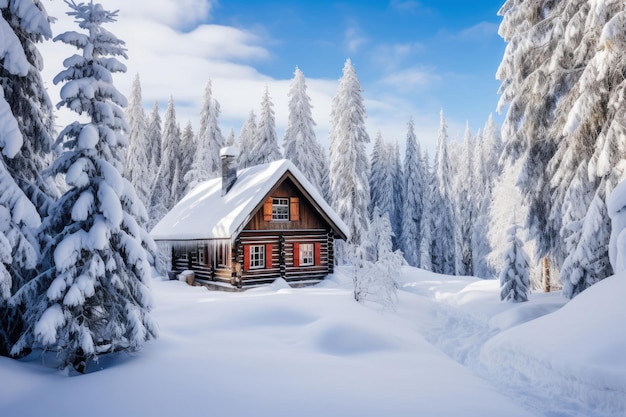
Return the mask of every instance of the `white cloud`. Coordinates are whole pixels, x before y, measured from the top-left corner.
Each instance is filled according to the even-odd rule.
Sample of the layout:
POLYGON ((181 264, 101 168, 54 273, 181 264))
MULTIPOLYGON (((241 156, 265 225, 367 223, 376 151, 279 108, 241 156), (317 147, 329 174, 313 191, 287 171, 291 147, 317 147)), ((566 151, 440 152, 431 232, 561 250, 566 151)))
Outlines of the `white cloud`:
POLYGON ((485 39, 485 38, 497 35, 499 26, 499 24, 491 22, 483 21, 479 23, 463 30, 458 33, 458 38, 465 40, 474 41, 485 39))
MULTIPOLYGON (((159 0, 141 1, 135 0, 131 1, 127 0, 107 0, 105 7, 109 10, 120 10, 120 18, 125 19, 138 17, 149 20, 180 29, 195 25, 196 24, 208 20, 212 9, 217 4, 217 0, 159 0)), ((46 3, 45 6, 49 12, 53 9, 58 10, 63 14, 67 9, 67 5, 63 2, 56 2, 60 6, 51 6, 46 3)))
MULTIPOLYGON (((263 28, 253 31, 234 27, 206 24, 196 24, 183 30, 179 27, 201 19, 197 16, 209 14, 211 2, 163 0, 129 2, 120 0, 110 0, 106 7, 111 9, 120 8, 119 21, 104 27, 126 42, 129 59, 123 61, 129 71, 114 76, 115 85, 123 94, 129 94, 135 73, 140 75, 144 105, 147 112, 151 111, 153 103, 158 100, 162 114, 171 95, 174 99, 178 122, 184 127, 188 121, 197 129, 203 91, 208 80, 212 79, 213 95, 221 103, 220 125, 225 136, 232 127, 237 135, 251 109, 259 116, 262 94, 267 84, 274 105, 278 134, 281 144, 288 117, 288 91, 290 79, 275 79, 257 70, 255 64, 272 60, 272 53, 265 46, 273 43, 265 37, 263 28), (192 17, 186 18, 181 15, 183 11, 192 17), (192 5, 200 5, 197 12, 192 5), (176 15, 170 17, 166 10, 176 15)), ((379 47, 393 67, 384 69, 389 74, 386 78, 363 85, 368 115, 366 125, 371 135, 380 130, 385 138, 400 141, 402 150, 409 116, 414 115, 418 136, 427 142, 436 140, 440 103, 432 106, 433 112, 424 113, 415 105, 416 99, 408 94, 416 89, 423 89, 440 80, 432 69, 419 67, 398 70, 405 59, 419 51, 421 45, 408 43, 379 47)), ((327 147, 332 98, 336 93, 338 79, 318 79, 306 77, 307 85, 312 104, 318 139, 327 147)), ((45 63, 44 76, 53 104, 59 100, 59 86, 53 86, 50 80, 63 69, 62 61, 76 52, 75 48, 51 41, 39 45, 45 63)), ((63 2, 45 2, 48 12, 59 19, 52 29, 55 34, 70 30, 81 31, 73 20, 64 13, 69 10, 63 2)), ((350 23, 345 40, 350 48, 358 49, 370 41, 363 34, 355 21, 350 23)), ((77 119, 77 115, 63 109, 58 114, 57 124, 61 127, 77 119)), ((337 69, 338 76, 341 71, 340 65, 337 69)))
POLYGON ((410 90, 411 91, 424 89, 440 82, 441 78, 435 71, 433 68, 411 67, 397 71, 386 76, 381 81, 382 84, 387 85, 402 91, 410 90))
POLYGON ((361 28, 355 20, 350 20, 344 34, 345 35, 344 42, 348 52, 352 54, 358 52, 362 47, 368 43, 368 39, 362 32, 361 28))

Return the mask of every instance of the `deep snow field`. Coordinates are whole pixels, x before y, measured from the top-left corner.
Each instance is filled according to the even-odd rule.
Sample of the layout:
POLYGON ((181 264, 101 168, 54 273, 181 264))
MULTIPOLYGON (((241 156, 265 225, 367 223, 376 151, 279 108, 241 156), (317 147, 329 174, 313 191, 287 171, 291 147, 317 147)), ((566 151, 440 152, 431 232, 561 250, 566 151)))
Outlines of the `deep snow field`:
POLYGON ((153 313, 160 326, 160 338, 147 344, 140 353, 100 359, 101 371, 71 377, 49 366, 51 360, 33 356, 17 361, 0 357, 0 415, 21 417, 62 416, 108 417, 113 416, 390 416, 461 416, 465 417, 566 416, 626 416, 626 274, 606 279, 566 304, 560 293, 534 293, 526 304, 500 303, 498 282, 466 277, 445 276, 405 267, 399 281, 398 302, 393 310, 353 302, 349 268, 343 267, 319 286, 292 289, 283 281, 241 293, 214 292, 177 281, 153 280, 155 307, 153 313))

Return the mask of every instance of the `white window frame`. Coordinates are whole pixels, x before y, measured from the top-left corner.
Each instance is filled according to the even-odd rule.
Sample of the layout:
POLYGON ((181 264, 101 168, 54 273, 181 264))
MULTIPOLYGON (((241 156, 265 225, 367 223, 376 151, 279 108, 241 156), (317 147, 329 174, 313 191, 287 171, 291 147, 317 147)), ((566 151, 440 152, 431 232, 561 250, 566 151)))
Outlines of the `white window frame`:
POLYGON ((272 220, 279 221, 289 221, 290 217, 290 203, 289 198, 281 198, 274 197, 272 200, 272 220))
POLYGON ((205 245, 201 243, 199 243, 197 249, 197 261, 199 265, 204 265, 206 262, 205 249, 205 245))
POLYGON ((261 269, 265 268, 265 245, 250 245, 250 269, 261 269))
POLYGON ((314 266, 314 243, 301 243, 299 246, 299 254, 300 266, 314 266))

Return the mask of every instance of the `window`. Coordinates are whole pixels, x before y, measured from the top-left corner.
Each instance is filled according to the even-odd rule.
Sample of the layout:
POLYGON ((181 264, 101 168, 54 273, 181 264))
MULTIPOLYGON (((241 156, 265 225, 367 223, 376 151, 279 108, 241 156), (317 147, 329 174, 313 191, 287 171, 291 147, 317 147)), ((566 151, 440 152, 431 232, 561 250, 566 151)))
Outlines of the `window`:
POLYGON ((250 248, 250 269, 259 268, 265 268, 265 246, 261 246, 251 245, 250 248))
POLYGON ((205 264, 205 248, 204 244, 198 244, 198 248, 197 257, 198 264, 203 265, 205 264))
POLYGON ((302 266, 307 266, 314 265, 314 246, 311 242, 307 244, 299 244, 299 260, 300 260, 299 264, 302 266))
POLYGON ((229 267, 229 255, 230 249, 227 244, 222 242, 218 242, 215 247, 216 257, 216 263, 218 267, 224 268, 229 267))
POLYGON ((289 220, 289 198, 272 198, 272 220, 289 220))

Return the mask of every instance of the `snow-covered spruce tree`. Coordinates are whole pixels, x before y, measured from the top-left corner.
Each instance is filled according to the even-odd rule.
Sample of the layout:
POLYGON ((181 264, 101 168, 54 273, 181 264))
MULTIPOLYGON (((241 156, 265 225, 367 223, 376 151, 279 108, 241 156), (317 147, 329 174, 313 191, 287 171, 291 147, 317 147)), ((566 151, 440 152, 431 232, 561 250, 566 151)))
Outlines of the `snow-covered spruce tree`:
MULTIPOLYGON (((181 135, 181 148, 179 154, 180 166, 178 194, 176 195, 175 202, 181 201, 189 187, 187 179, 191 177, 186 175, 191 171, 197 148, 196 138, 190 121, 189 120, 181 135)), ((180 124, 179 126, 179 132, 180 130, 180 124)))
POLYGON ((432 197, 434 194, 434 179, 430 167, 429 156, 426 148, 422 157, 421 171, 424 185, 421 203, 423 208, 420 223, 420 230, 419 257, 420 268, 426 270, 432 271, 432 250, 433 244, 432 231, 434 228, 434 218, 432 210, 432 197))
POLYGON ((447 129, 443 112, 441 111, 437 146, 433 170, 433 177, 434 186, 431 197, 432 205, 433 227, 431 231, 433 240, 431 248, 432 264, 432 271, 452 275, 456 274, 456 266, 457 252, 455 238, 456 221, 455 214, 455 209, 452 192, 453 173, 448 152, 448 142, 447 129))
POLYGON ((310 98, 306 91, 307 87, 304 75, 300 69, 296 67, 293 79, 288 93, 289 101, 289 111, 288 122, 283 142, 285 157, 293 162, 313 185, 321 192, 322 186, 322 162, 321 147, 314 131, 315 123, 312 117, 312 107, 310 98))
POLYGON ((122 42, 101 26, 116 20, 117 12, 107 11, 99 4, 66 2, 72 10, 68 13, 87 34, 70 31, 58 36, 54 39, 75 46, 83 52, 65 60, 66 69, 55 77, 54 83, 65 82, 61 90, 62 101, 58 104, 90 118, 87 123, 73 122, 61 132, 58 140, 66 150, 52 165, 52 173, 63 173, 69 189, 56 204, 43 225, 43 232, 51 238, 42 253, 42 272, 19 290, 16 296, 18 302, 31 301, 25 306, 26 329, 11 351, 16 355, 28 348, 54 350, 62 368, 71 367, 80 373, 86 371, 88 364, 102 354, 119 351, 136 351, 146 341, 156 336, 156 328, 150 316, 151 296, 149 291, 150 267, 145 245, 155 245, 136 220, 145 216, 145 210, 129 181, 122 177, 121 148, 128 144, 123 132, 128 128, 121 106, 127 105, 126 99, 112 84, 112 73, 126 71, 125 67, 116 57, 127 57, 122 42))
POLYGON ((487 259, 491 249, 487 236, 489 228, 489 212, 492 194, 491 177, 489 172, 494 167, 488 167, 485 163, 485 159, 487 155, 485 151, 485 141, 483 133, 480 130, 476 137, 475 143, 476 143, 474 155, 473 178, 471 194, 474 198, 475 209, 474 220, 472 226, 472 234, 471 245, 473 265, 473 275, 482 278, 491 278, 495 277, 495 272, 490 266, 487 259))
POLYGON ((503 165, 500 161, 503 147, 500 127, 497 124, 494 120, 491 113, 482 131, 483 151, 482 153, 485 172, 489 184, 491 188, 497 179, 502 174, 503 165))
POLYGON ((51 162, 52 107, 39 72, 43 63, 35 44, 51 36, 49 20, 43 6, 37 1, 6 1, 0 5, 0 58, 0 260, 0 355, 7 356, 23 330, 22 309, 15 305, 11 296, 24 285, 33 274, 38 261, 40 245, 35 232, 41 221, 37 207, 46 214, 54 191, 54 186, 41 175, 41 170, 51 162))
POLYGON ((613 273, 608 254, 608 245, 602 245, 597 242, 610 242, 610 221, 606 205, 600 195, 596 194, 587 212, 582 225, 580 239, 574 252, 567 257, 562 267, 563 296, 571 299, 587 288, 613 273))
POLYGON ((327 202, 331 202, 330 189, 330 180, 329 161, 328 156, 324 148, 320 146, 321 176, 321 188, 320 190, 324 198, 327 202))
POLYGON ((176 119, 173 97, 170 97, 164 119, 164 123, 162 147, 161 162, 153 185, 149 212, 149 222, 150 228, 156 224, 176 203, 176 199, 179 194, 180 171, 181 135, 176 119))
POLYGON ((330 150, 329 154, 330 188, 331 203, 336 212, 348 226, 350 234, 349 242, 357 245, 361 244, 368 234, 368 210, 370 198, 370 194, 368 178, 369 174, 369 163, 365 148, 370 139, 365 127, 366 112, 361 94, 362 90, 354 68, 349 58, 343 68, 343 75, 339 82, 338 90, 332 102, 331 119, 329 134, 330 150))
MULTIPOLYGON (((509 229, 515 218, 526 218, 528 208, 523 205, 523 197, 516 184, 523 161, 519 160, 515 165, 507 161, 505 165, 501 176, 496 180, 493 190, 493 196, 489 210, 489 222, 490 226, 487 235, 492 249, 487 258, 489 264, 498 276, 504 268, 503 260, 506 248, 502 243, 507 241, 509 229)), ((532 288, 542 289, 542 277, 532 273, 532 266, 538 262, 531 262, 531 280, 532 288)), ((531 261, 536 261, 532 257, 535 252, 530 244, 526 242, 525 249, 531 261)), ((526 228, 520 238, 524 241, 528 240, 526 228)))
POLYGON ((252 159, 252 165, 258 165, 282 159, 282 155, 278 145, 273 106, 267 86, 266 86, 261 104, 261 111, 250 155, 252 159))
POLYGON ((401 248, 404 254, 406 260, 409 265, 419 267, 420 265, 421 222, 423 214, 423 195, 425 186, 421 163, 421 152, 416 138, 413 119, 411 118, 407 125, 407 129, 406 146, 404 164, 404 176, 403 181, 405 192, 402 221, 401 248))
POLYGON ((235 144, 235 133, 233 128, 231 128, 228 135, 225 140, 225 146, 234 146, 235 144))
POLYGON ((37 0, 10 0, 0 2, 2 39, 0 41, 0 56, 3 62, 0 66, 0 85, 4 93, 4 97, 17 121, 23 140, 19 151, 11 158, 5 158, 6 167, 15 181, 37 208, 41 216, 45 216, 52 201, 58 197, 58 191, 53 180, 42 175, 43 170, 49 166, 54 158, 53 147, 54 119, 53 108, 41 75, 43 60, 37 48, 36 44, 52 37, 49 18, 41 1, 37 0))
POLYGON ((130 129, 129 134, 129 146, 126 154, 125 171, 125 176, 133 185, 144 206, 148 205, 150 196, 153 176, 150 176, 150 168, 151 150, 150 143, 147 133, 147 128, 145 112, 143 108, 141 86, 139 74, 136 74, 133 83, 125 114, 130 129))
POLYGON ((394 141, 390 146, 390 161, 392 166, 393 184, 394 193, 393 198, 393 209, 390 217, 393 233, 393 249, 396 250, 400 249, 401 236, 402 232, 402 227, 403 205, 405 192, 404 185, 404 180, 403 169, 400 157, 399 145, 397 141, 394 141))
POLYGON ((468 123, 466 125, 464 140, 459 153, 454 178, 454 190, 453 194, 456 211, 456 226, 457 262, 456 270, 458 275, 463 275, 474 276, 474 260, 472 251, 473 247, 472 241, 475 218, 475 203, 473 162, 475 142, 468 123))
POLYGON ((193 188, 199 183, 215 177, 219 176, 221 171, 221 162, 219 154, 220 150, 224 145, 224 141, 218 121, 220 112, 220 107, 218 101, 212 97, 212 84, 210 79, 205 89, 202 108, 200 115, 200 128, 197 136, 196 151, 193 156, 193 162, 190 169, 184 177, 189 189, 193 188))
MULTIPOLYGON (((551 160, 563 150, 563 136, 561 132, 565 122, 562 116, 567 114, 572 103, 572 90, 580 76, 589 51, 587 45, 575 51, 581 40, 581 30, 591 3, 584 0, 572 0, 556 2, 521 2, 517 0, 508 0, 498 12, 503 18, 499 32, 508 44, 496 76, 502 82, 500 89, 501 96, 498 109, 508 108, 502 129, 505 157, 514 161, 523 161, 517 183, 524 198, 524 203, 529 209, 525 223, 529 231, 529 237, 536 242, 536 256, 544 260, 544 270, 550 271, 548 259, 553 259, 561 244, 559 235, 561 216, 553 211, 560 209, 559 193, 554 194, 555 179, 548 166, 551 160)), ((567 164, 566 168, 571 179, 577 165, 567 164)), ((549 274, 545 274, 546 288, 549 288, 549 274)))
POLYGON ((373 302, 385 309, 393 309, 397 300, 397 284, 396 279, 400 276, 403 259, 401 252, 392 250, 392 229, 388 214, 374 208, 369 230, 370 238, 362 243, 355 253, 357 254, 352 261, 353 268, 354 298, 361 303, 373 302), (365 253, 371 254, 365 257, 365 253))
POLYGON ((567 297, 573 297, 589 286, 613 273, 609 260, 610 226, 607 220, 607 198, 624 176, 626 164, 624 138, 626 134, 626 81, 624 75, 626 71, 626 42, 623 37, 626 20, 626 5, 622 2, 603 2, 591 4, 576 52, 582 55, 581 49, 591 55, 571 95, 575 98, 566 119, 563 130, 565 150, 562 155, 557 154, 553 159, 556 179, 560 180, 558 184, 562 189, 568 184, 571 174, 565 173, 560 165, 573 165, 577 163, 587 170, 591 187, 586 187, 587 196, 582 201, 593 199, 586 212, 582 226, 582 231, 576 250, 567 254, 562 270, 563 294, 567 297))
MULTIPOLYGON (((4 157, 11 158, 18 152, 22 144, 22 136, 19 130, 18 123, 4 98, 3 90, 0 89, 0 165, 0 356, 7 356, 23 329, 22 310, 15 305, 10 298, 20 288, 25 284, 36 267, 39 255, 39 246, 34 232, 39 226, 41 221, 37 210, 21 189, 17 185, 5 166, 4 157)), ((4 64, 8 66, 16 65, 13 60, 22 58, 6 54, 4 64)), ((0 18, 0 27, 4 24, 0 18)), ((10 51, 10 46, 4 48, 10 51)))
POLYGON ((526 222, 531 238, 537 241, 537 258, 546 257, 552 253, 557 245, 559 225, 549 220, 553 200, 550 191, 550 179, 547 172, 547 164, 558 148, 560 138, 548 134, 555 121, 555 110, 560 97, 564 95, 571 86, 566 77, 562 79, 562 72, 551 71, 550 62, 560 40, 563 36, 563 7, 570 1, 554 2, 522 2, 518 0, 508 0, 498 12, 503 18, 498 33, 508 43, 496 75, 502 83, 500 87, 501 96, 498 105, 498 111, 509 105, 502 127, 502 134, 505 145, 505 157, 513 161, 523 161, 518 182, 525 204, 529 208, 526 222))
POLYGON ((247 168, 254 165, 254 158, 252 152, 254 142, 257 129, 256 122, 256 117, 254 111, 251 110, 248 118, 240 130, 237 142, 240 152, 238 159, 240 169, 241 168, 247 168))
MULTIPOLYGON (((148 141, 150 150, 149 171, 149 180, 151 181, 157 176, 159 168, 161 164, 162 142, 162 137, 161 118, 160 118, 158 101, 155 100, 151 114, 150 114, 147 126, 146 136, 148 141)), ((151 196, 154 183, 151 183, 150 190, 150 196, 151 196)))
POLYGON ((503 263, 504 267, 500 275, 500 297, 502 301, 519 302, 527 301, 530 288, 529 271, 529 259, 523 248, 523 244, 517 235, 519 226, 515 224, 508 229, 508 248, 504 255, 503 263))
POLYGON ((382 133, 379 131, 376 136, 370 162, 370 174, 369 178, 370 190, 370 217, 376 208, 382 213, 386 213, 390 214, 393 210, 394 189, 393 180, 394 180, 392 168, 390 164, 390 158, 389 149, 382 137, 382 133))

